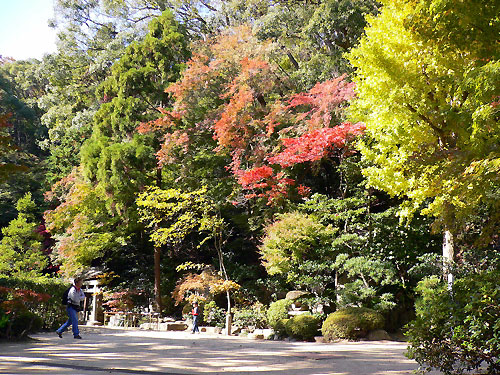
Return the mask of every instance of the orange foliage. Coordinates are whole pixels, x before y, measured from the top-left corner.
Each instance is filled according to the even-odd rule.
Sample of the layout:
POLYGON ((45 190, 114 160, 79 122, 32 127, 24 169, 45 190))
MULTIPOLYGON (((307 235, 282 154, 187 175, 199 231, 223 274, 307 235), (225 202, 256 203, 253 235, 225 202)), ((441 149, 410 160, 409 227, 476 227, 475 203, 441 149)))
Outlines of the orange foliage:
POLYGON ((331 126, 332 114, 340 114, 345 104, 351 99, 355 97, 354 83, 345 81, 345 75, 324 82, 318 83, 307 93, 300 93, 292 96, 286 109, 297 109, 302 106, 311 107, 310 111, 302 111, 297 116, 297 120, 301 121, 305 120, 309 130, 313 130, 319 128, 331 126))
POLYGON ((209 269, 207 269, 198 274, 189 273, 179 280, 172 294, 172 296, 175 301, 176 305, 180 304, 184 299, 193 300, 206 300, 210 297, 230 290, 235 290, 241 288, 238 284, 230 280, 224 280, 216 271, 209 269))
MULTIPOLYGON (((222 34, 203 43, 188 63, 181 80, 170 86, 166 91, 176 100, 171 111, 164 110, 165 116, 155 122, 142 126, 141 130, 152 131, 163 129, 167 134, 163 146, 157 154, 160 163, 175 163, 174 151, 180 148, 186 152, 196 127, 202 124, 211 131, 218 144, 216 151, 227 150, 233 159, 228 168, 234 174, 242 188, 247 191, 246 198, 267 196, 269 204, 287 193, 288 189, 295 184, 294 180, 287 177, 285 169, 295 164, 316 161, 327 156, 335 148, 343 148, 351 137, 361 134, 364 129, 362 124, 339 123, 343 110, 355 95, 353 83, 346 81, 344 75, 318 84, 307 92, 284 96, 290 86, 288 79, 272 61, 271 57, 277 47, 270 42, 259 41, 247 25, 227 30, 222 34)), ((308 194, 309 188, 301 186, 296 192, 302 195, 308 194)))

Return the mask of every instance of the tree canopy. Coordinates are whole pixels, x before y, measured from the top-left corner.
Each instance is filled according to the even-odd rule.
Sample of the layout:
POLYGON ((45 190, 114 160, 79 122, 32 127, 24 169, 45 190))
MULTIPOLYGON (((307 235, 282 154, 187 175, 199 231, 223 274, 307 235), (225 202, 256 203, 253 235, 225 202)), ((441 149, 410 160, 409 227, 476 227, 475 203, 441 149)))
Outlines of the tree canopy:
POLYGON ((420 209, 436 218, 447 227, 463 226, 469 216, 484 204, 492 214, 487 224, 496 225, 499 211, 499 124, 498 120, 499 70, 498 32, 500 25, 498 6, 484 1, 468 2, 459 6, 453 1, 386 1, 379 17, 369 19, 369 26, 358 47, 351 51, 349 58, 356 70, 355 80, 358 94, 350 109, 352 118, 365 123, 367 136, 359 145, 364 159, 371 163, 364 170, 370 185, 388 191, 391 195, 405 197, 402 213, 408 217, 420 209), (472 20, 470 16, 473 8, 481 9, 472 20), (484 31, 480 25, 488 25, 484 31))

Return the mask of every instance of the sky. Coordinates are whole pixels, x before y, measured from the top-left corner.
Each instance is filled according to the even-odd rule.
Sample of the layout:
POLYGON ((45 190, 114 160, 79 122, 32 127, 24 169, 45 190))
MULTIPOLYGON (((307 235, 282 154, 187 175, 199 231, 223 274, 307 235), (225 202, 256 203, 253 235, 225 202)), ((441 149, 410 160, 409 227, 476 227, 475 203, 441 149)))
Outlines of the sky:
POLYGON ((48 27, 48 19, 53 17, 53 0, 0 0, 0 54, 4 57, 12 57, 18 60, 33 58, 41 59, 45 53, 55 52, 56 48, 55 44, 56 34, 54 30, 48 27))

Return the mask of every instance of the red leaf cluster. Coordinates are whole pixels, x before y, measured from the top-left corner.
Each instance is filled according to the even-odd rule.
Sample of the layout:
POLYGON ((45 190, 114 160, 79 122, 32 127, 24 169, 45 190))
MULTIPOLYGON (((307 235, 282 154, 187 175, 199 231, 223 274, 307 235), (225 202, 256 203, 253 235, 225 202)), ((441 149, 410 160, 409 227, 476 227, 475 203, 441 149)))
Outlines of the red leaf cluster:
MULTIPOLYGON (((249 26, 227 30, 223 34, 204 43, 188 63, 182 79, 165 90, 176 100, 171 111, 163 110, 165 116, 155 122, 141 125, 140 131, 166 130, 165 142, 157 156, 161 163, 174 163, 173 151, 183 147, 186 153, 191 134, 176 127, 184 121, 188 124, 194 119, 201 119, 213 133, 213 137, 218 143, 217 151, 227 150, 233 159, 229 167, 243 189, 249 193, 245 197, 267 197, 271 203, 281 195, 286 195, 291 186, 295 186, 295 181, 289 178, 285 169, 297 164, 316 161, 329 156, 333 148, 345 148, 350 138, 363 133, 364 124, 340 123, 343 111, 351 99, 355 97, 354 84, 345 80, 345 75, 317 84, 308 91, 286 97, 284 93, 290 89, 288 78, 270 59, 274 52, 272 43, 263 42, 254 37, 249 26)), ((296 187, 297 194, 305 195, 310 192, 306 186, 296 187)))
POLYGON ((271 167, 267 166, 257 167, 249 170, 243 171, 239 171, 238 181, 243 188, 250 188, 248 187, 257 188, 267 186, 267 182, 262 185, 262 181, 264 181, 271 177, 274 173, 271 167))
POLYGON ((286 138, 281 141, 286 148, 281 152, 267 159, 272 164, 279 164, 283 169, 300 163, 315 161, 319 160, 326 156, 333 147, 341 148, 345 146, 350 136, 354 136, 362 134, 365 128, 364 124, 360 123, 352 124, 347 122, 332 128, 321 128, 310 131, 297 138, 286 138))
POLYGON ((49 294, 43 293, 38 293, 28 289, 17 289, 4 287, 0 287, 0 300, 4 300, 0 303, 0 307, 8 314, 16 314, 25 311, 30 308, 35 308, 41 303, 47 302, 51 297, 49 294))
POLYGON ((298 122, 304 120, 308 126, 309 130, 331 126, 332 114, 339 114, 343 108, 343 104, 355 97, 354 83, 345 81, 345 74, 334 79, 318 83, 310 90, 306 93, 300 93, 292 96, 286 109, 294 109, 299 110, 297 117, 298 122), (311 107, 309 111, 300 111, 300 107, 311 107))

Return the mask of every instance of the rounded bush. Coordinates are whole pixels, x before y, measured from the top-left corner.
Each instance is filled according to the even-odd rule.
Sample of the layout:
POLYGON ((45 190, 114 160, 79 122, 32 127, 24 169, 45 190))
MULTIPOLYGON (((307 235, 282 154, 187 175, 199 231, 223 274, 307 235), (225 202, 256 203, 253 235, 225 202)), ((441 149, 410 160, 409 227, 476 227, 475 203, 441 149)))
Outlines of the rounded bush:
POLYGON ((359 307, 351 307, 339 310, 329 315, 322 325, 322 332, 323 336, 326 340, 347 339, 355 339, 366 336, 366 334, 370 331, 383 328, 385 322, 383 316, 375 310, 359 307))
POLYGON ((267 312, 267 317, 268 323, 270 327, 277 331, 278 325, 281 324, 280 320, 288 318, 288 311, 293 301, 286 299, 282 299, 271 303, 267 312))
POLYGON ((287 334, 291 337, 301 340, 311 340, 317 335, 319 327, 319 319, 314 316, 307 314, 303 314, 294 317, 288 320, 285 324, 285 329, 287 334))

